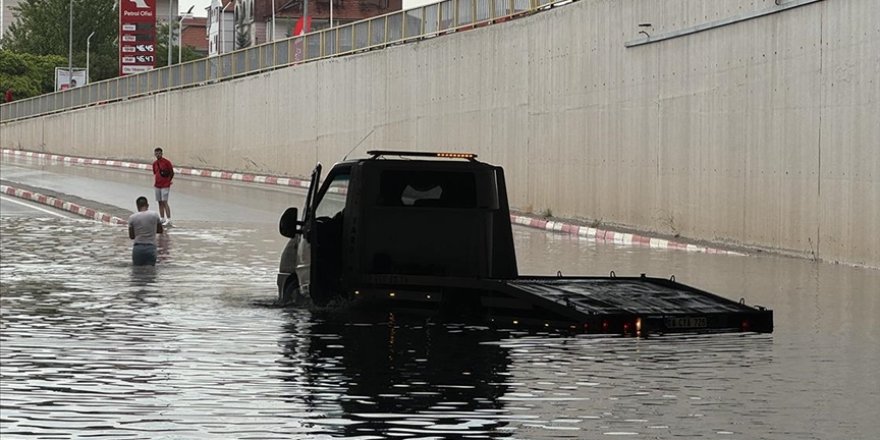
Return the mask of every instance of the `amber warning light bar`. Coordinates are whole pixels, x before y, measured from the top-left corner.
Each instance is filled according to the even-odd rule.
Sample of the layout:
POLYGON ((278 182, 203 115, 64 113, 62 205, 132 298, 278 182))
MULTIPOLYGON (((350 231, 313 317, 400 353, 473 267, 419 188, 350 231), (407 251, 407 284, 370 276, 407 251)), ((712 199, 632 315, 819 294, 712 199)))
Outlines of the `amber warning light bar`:
POLYGON ((443 152, 429 152, 407 151, 375 150, 371 150, 366 152, 374 159, 383 156, 396 156, 419 157, 451 158, 456 159, 476 160, 477 155, 473 153, 443 152))

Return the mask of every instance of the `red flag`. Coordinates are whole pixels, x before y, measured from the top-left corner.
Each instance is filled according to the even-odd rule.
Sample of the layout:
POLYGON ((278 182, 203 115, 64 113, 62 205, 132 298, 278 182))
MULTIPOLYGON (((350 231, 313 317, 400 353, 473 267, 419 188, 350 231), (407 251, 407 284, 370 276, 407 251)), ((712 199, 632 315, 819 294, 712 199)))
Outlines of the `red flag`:
POLYGON ((311 24, 311 17, 300 17, 297 21, 295 25, 293 36, 300 36, 306 33, 310 32, 311 24))

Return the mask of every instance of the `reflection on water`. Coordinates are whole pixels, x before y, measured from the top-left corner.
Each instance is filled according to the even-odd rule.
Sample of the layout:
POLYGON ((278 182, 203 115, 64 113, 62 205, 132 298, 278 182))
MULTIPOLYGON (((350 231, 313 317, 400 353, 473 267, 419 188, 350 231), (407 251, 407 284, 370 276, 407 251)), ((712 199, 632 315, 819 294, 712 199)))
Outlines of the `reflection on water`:
POLYGON ((771 335, 724 335, 650 338, 567 337, 439 323, 400 314, 373 316, 274 308, 274 278, 282 243, 274 228, 244 224, 195 224, 173 229, 160 242, 160 264, 155 267, 131 267, 129 241, 121 228, 67 219, 4 218, 0 226, 2 249, 0 296, 0 400, 2 438, 91 436, 141 438, 518 438, 522 439, 619 437, 674 438, 875 439, 880 432, 875 410, 880 401, 878 323, 878 276, 875 272, 787 259, 728 257, 618 248, 519 229, 516 240, 524 273, 638 273, 675 273, 679 280, 731 296, 746 296, 776 309, 777 331, 771 335))
POLYGON ((506 348, 485 341, 498 341, 499 333, 483 328, 435 325, 423 322, 399 322, 391 315, 384 318, 333 316, 313 317, 306 325, 296 320, 286 325, 282 345, 286 359, 281 363, 288 376, 283 379, 299 391, 299 399, 307 404, 307 411, 321 414, 321 418, 308 421, 309 425, 328 428, 334 427, 347 437, 382 432, 399 437, 434 435, 485 434, 495 431, 507 424, 499 399, 505 392, 504 378, 509 362, 506 348))

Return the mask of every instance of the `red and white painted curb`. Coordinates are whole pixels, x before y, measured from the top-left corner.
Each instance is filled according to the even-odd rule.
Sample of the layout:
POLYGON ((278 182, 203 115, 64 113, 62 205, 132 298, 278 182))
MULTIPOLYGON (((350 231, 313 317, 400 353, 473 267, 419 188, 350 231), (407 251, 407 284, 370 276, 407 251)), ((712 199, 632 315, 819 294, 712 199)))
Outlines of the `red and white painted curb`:
MULTIPOLYGON (((528 227, 573 235, 587 239, 613 243, 618 245, 678 250, 701 253, 735 255, 747 255, 743 253, 691 244, 681 243, 664 239, 647 237, 644 236, 546 220, 528 216, 511 214, 511 221, 516 224, 528 227)), ((183 168, 175 168, 175 173, 199 177, 212 178, 304 188, 308 188, 311 183, 307 180, 274 176, 183 168)), ((96 165, 147 170, 152 170, 151 164, 111 160, 74 157, 20 150, 2 149, 2 154, 22 157, 43 159, 81 165, 96 165)))
POLYGON ((747 255, 743 253, 690 244, 682 243, 659 238, 647 237, 635 234, 606 230, 590 227, 545 220, 527 216, 511 215, 512 222, 523 226, 550 231, 563 233, 597 241, 608 242, 626 246, 647 247, 659 249, 669 249, 703 253, 733 255, 747 255))
MULTIPOLYGON (((275 176, 207 170, 188 168, 175 167, 175 173, 179 174, 199 177, 214 178, 252 183, 258 183, 305 188, 309 188, 310 182, 307 180, 275 176)), ((2 154, 21 157, 43 159, 79 165, 95 165, 145 170, 152 170, 152 164, 123 161, 64 156, 60 155, 19 150, 2 149, 2 154)))
POLYGON ((91 219, 115 225, 127 225, 127 220, 123 219, 89 208, 31 191, 16 188, 6 185, 0 185, 0 193, 35 202, 44 205, 49 206, 76 214, 91 219))

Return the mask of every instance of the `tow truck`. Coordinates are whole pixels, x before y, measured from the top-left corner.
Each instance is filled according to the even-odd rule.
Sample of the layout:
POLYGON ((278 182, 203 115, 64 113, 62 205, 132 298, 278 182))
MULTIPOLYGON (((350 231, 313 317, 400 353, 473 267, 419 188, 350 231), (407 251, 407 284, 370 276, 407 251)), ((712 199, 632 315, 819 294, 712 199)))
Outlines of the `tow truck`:
POLYGON ((671 278, 601 276, 521 276, 518 272, 503 167, 478 161, 475 154, 462 153, 368 150, 369 157, 336 163, 321 182, 322 164, 313 169, 301 220, 297 207, 287 208, 279 222, 280 233, 290 239, 282 252, 277 282, 279 303, 324 306, 338 304, 395 310, 429 311, 460 319, 476 319, 496 325, 566 329, 574 332, 642 336, 662 333, 749 332, 770 333, 774 327, 772 310, 735 301, 679 283, 671 278))

